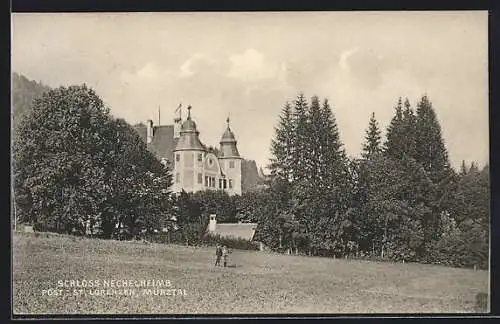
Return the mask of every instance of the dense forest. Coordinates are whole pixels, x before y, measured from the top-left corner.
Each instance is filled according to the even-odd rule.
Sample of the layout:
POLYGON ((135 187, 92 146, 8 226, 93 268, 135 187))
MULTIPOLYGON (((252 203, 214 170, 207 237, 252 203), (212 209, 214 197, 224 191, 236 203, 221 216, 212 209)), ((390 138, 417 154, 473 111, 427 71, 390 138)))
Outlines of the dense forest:
POLYGON ((335 110, 328 101, 314 96, 309 100, 301 93, 291 103, 284 103, 271 144, 270 175, 265 182, 253 161, 245 161, 244 182, 247 189, 241 196, 230 196, 220 191, 206 191, 173 195, 170 191, 172 180, 170 166, 161 164, 148 150, 135 131, 126 121, 114 118, 97 94, 85 85, 52 89, 14 74, 13 89, 13 176, 17 221, 34 224, 36 229, 87 236, 86 225, 91 224, 91 235, 112 239, 125 232, 132 236, 165 231, 169 241, 190 244, 203 243, 209 214, 216 213, 220 222, 258 222, 256 239, 274 251, 334 257, 353 257, 385 260, 435 263, 462 267, 475 266, 487 268, 489 257, 489 167, 464 161, 459 171, 450 166, 438 119, 429 96, 421 96, 413 108, 408 99, 395 98, 394 115, 383 138, 375 113, 367 117, 366 135, 359 158, 347 157, 335 119, 335 110))

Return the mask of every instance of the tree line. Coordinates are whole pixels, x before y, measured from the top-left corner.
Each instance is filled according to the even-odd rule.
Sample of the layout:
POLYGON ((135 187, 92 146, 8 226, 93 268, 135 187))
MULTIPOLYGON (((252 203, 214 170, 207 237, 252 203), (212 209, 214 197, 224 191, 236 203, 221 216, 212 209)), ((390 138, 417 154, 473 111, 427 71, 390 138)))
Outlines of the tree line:
POLYGON ((450 166, 436 113, 428 96, 422 96, 414 109, 407 98, 398 100, 384 140, 374 113, 370 116, 360 158, 348 158, 343 148, 335 118, 327 100, 322 102, 314 95, 308 104, 302 93, 292 104, 286 103, 283 107, 271 146, 272 156, 270 167, 273 178, 269 191, 278 196, 281 205, 277 208, 279 228, 280 246, 285 242, 289 249, 316 255, 354 255, 385 259, 440 263, 454 265, 487 267, 489 248, 489 166, 480 171, 474 163, 468 168, 464 162, 459 173, 450 166))
POLYGON ((384 140, 374 113, 370 117, 360 158, 349 158, 344 149, 333 111, 328 101, 313 96, 309 102, 302 93, 293 102, 284 104, 271 144, 270 179, 265 188, 234 197, 218 191, 172 194, 170 188, 172 183, 171 166, 162 164, 148 149, 134 129, 122 119, 114 118, 93 90, 84 85, 48 90, 34 100, 31 109, 16 123, 13 147, 13 178, 17 221, 34 224, 37 229, 87 236, 90 226, 91 234, 106 238, 118 237, 125 232, 129 237, 160 232, 168 237, 168 242, 195 245, 205 241, 209 214, 217 214, 218 222, 258 222, 255 239, 273 250, 304 254, 341 257, 347 256, 439 263, 457 266, 488 266, 489 216, 489 173, 487 165, 480 171, 475 163, 469 166, 464 163, 458 173, 450 167, 438 120, 429 97, 423 96, 414 109, 407 99, 398 101, 384 140))
POLYGON ((33 224, 37 230, 51 230, 56 232, 83 235, 88 227, 92 229, 98 227, 102 237, 110 238, 121 228, 126 227, 135 232, 156 226, 160 218, 165 216, 170 204, 170 187, 172 179, 168 166, 161 164, 146 147, 133 128, 122 119, 113 118, 102 101, 93 90, 84 85, 64 87, 48 91, 33 101, 32 109, 19 123, 13 145, 13 176, 17 221, 33 224))

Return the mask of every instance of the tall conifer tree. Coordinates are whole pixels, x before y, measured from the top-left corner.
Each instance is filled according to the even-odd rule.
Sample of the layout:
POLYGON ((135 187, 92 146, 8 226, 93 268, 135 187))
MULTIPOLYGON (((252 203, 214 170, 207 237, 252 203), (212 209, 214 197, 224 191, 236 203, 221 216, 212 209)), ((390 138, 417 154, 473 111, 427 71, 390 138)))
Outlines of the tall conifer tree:
POLYGON ((448 176, 449 168, 448 156, 441 133, 441 128, 431 102, 425 94, 418 103, 416 112, 415 153, 415 158, 429 174, 429 176, 434 183, 438 183, 448 176))
POLYGON ((402 123, 402 134, 401 138, 403 155, 404 154, 408 157, 415 158, 415 152, 416 122, 416 117, 408 99, 409 98, 405 98, 403 114, 402 123))
POLYGON ((391 158, 400 159, 402 158, 404 149, 402 139, 404 135, 403 132, 403 105, 402 100, 400 97, 395 108, 395 114, 390 123, 387 129, 386 142, 384 146, 384 151, 385 155, 391 158))
POLYGON ((361 155, 365 160, 376 154, 381 152, 381 133, 374 112, 372 112, 369 123, 368 129, 366 130, 365 143, 363 143, 363 150, 361 155))
POLYGON ((282 180, 291 181, 292 177, 293 165, 292 161, 295 133, 295 129, 292 108, 288 102, 284 106, 279 117, 279 121, 277 127, 275 127, 275 136, 271 142, 271 154, 272 154, 270 167, 272 176, 282 180))
POLYGON ((307 177, 307 150, 310 143, 310 137, 308 136, 309 124, 308 103, 303 93, 299 93, 299 94, 294 102, 293 117, 295 121, 295 131, 294 144, 291 161, 294 167, 293 176, 293 182, 308 180, 304 177, 307 177))
POLYGON ((449 208, 449 201, 442 198, 447 197, 454 174, 449 165, 448 156, 441 133, 441 128, 431 102, 427 95, 423 95, 417 105, 416 114, 415 149, 415 159, 422 167, 426 171, 427 175, 434 185, 433 195, 429 200, 429 205, 432 210, 423 217, 423 223, 425 234, 425 241, 428 246, 426 249, 432 248, 429 245, 439 237, 439 233, 441 214, 449 208))

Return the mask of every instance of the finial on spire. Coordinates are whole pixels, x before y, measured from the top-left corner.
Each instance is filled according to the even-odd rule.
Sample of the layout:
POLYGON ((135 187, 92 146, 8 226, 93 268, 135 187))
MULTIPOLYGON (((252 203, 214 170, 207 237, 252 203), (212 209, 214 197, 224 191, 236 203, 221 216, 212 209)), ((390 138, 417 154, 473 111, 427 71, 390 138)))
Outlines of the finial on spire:
POLYGON ((229 129, 229 124, 230 120, 229 115, 226 120, 227 126, 229 129))
POLYGON ((191 117, 190 112, 192 108, 190 104, 187 108, 188 110, 188 115, 187 119, 191 119, 191 117))
POLYGON ((179 112, 179 116, 175 118, 176 123, 177 121, 181 121, 182 119, 182 104, 181 102, 177 108, 176 107, 175 113, 179 112))

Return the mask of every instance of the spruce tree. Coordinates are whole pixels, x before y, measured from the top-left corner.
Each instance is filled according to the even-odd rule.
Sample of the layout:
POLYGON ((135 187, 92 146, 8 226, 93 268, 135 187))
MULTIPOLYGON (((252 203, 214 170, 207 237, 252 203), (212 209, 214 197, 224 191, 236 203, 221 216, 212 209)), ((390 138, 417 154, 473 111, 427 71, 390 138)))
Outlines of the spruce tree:
POLYGON ((422 221, 425 234, 426 250, 432 249, 432 245, 439 237, 440 222, 442 213, 449 209, 449 199, 444 199, 448 194, 452 185, 454 174, 449 165, 447 153, 441 133, 441 129, 431 102, 425 94, 417 104, 416 117, 415 146, 415 159, 421 166, 425 170, 427 175, 434 185, 432 198, 427 202, 432 211, 427 213, 422 221))
POLYGON ((403 133, 403 105, 401 97, 400 97, 395 108, 395 114, 390 123, 387 129, 386 141, 384 147, 384 152, 386 156, 392 158, 397 159, 401 159, 403 155, 404 150, 403 141, 404 134, 403 133))
POLYGON ((402 122, 402 134, 401 138, 403 154, 407 155, 406 156, 414 158, 415 156, 415 150, 416 122, 416 117, 412 108, 409 102, 408 98, 405 98, 403 115, 402 122))
POLYGON ((463 176, 467 175, 468 171, 468 170, 465 160, 462 160, 462 165, 461 163, 460 171, 459 175, 462 176, 463 176))
POLYGON ((473 173, 475 174, 479 172, 479 168, 477 162, 472 161, 468 173, 473 173))
POLYGON ((312 207, 318 217, 314 219, 314 224, 311 224, 313 229, 313 248, 334 249, 342 241, 346 241, 342 239, 349 235, 348 209, 351 199, 351 193, 353 189, 349 186, 351 183, 349 178, 348 161, 341 141, 339 132, 334 115, 326 98, 320 109, 320 118, 318 119, 312 117, 317 114, 318 102, 313 98, 310 111, 311 119, 311 123, 317 123, 317 132, 310 134, 317 140, 313 147, 316 147, 315 160, 318 167, 316 174, 312 173, 311 178, 320 175, 321 179, 311 191, 313 199, 312 207))
POLYGON ((381 152, 381 133, 374 112, 372 112, 369 123, 368 129, 366 130, 365 143, 363 143, 363 150, 361 155, 364 159, 368 159, 373 155, 381 152))
POLYGON ((343 143, 340 138, 340 134, 335 117, 327 99, 325 99, 321 109, 324 124, 324 128, 325 144, 323 147, 323 154, 325 157, 325 165, 326 173, 330 178, 330 188, 334 187, 341 188, 344 192, 350 189, 344 188, 350 184, 348 165, 349 162, 345 151, 343 143))
POLYGON ((295 132, 294 122, 291 105, 287 102, 284 106, 279 117, 278 125, 275 129, 275 136, 271 142, 271 154, 272 154, 270 167, 271 175, 275 178, 282 180, 291 181, 293 177, 292 176, 293 165, 292 162, 295 132))
POLYGON ((325 182, 325 168, 326 158, 324 151, 327 144, 325 135, 325 131, 319 98, 316 96, 311 97, 311 103, 308 109, 309 120, 307 124, 307 130, 305 135, 309 144, 302 149, 306 155, 304 160, 309 181, 307 183, 311 190, 322 187, 325 182))
POLYGON ((429 174, 429 176, 434 183, 438 183, 445 179, 449 174, 449 167, 448 156, 441 133, 441 128, 431 102, 425 94, 417 104, 416 117, 415 146, 415 158, 429 174))
POLYGON ((304 180, 308 181, 307 176, 307 159, 309 158, 306 151, 308 148, 310 143, 309 130, 309 124, 308 103, 303 93, 299 93, 299 94, 294 102, 293 117, 295 122, 294 143, 291 155, 291 161, 293 166, 292 177, 292 182, 303 182, 304 180))

